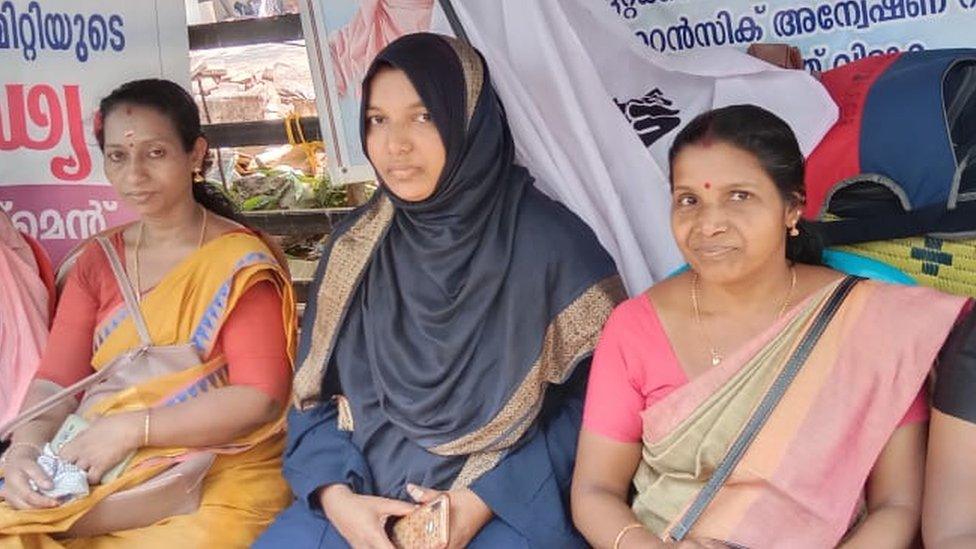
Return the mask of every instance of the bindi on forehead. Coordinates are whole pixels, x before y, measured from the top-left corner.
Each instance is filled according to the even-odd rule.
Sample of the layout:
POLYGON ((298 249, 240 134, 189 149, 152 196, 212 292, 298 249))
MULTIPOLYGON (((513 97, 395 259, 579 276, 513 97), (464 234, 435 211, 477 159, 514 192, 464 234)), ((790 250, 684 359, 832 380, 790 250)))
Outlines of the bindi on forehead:
POLYGON ((704 187, 706 190, 710 190, 712 187, 712 186, 711 182, 707 181, 705 182, 704 183, 704 187))

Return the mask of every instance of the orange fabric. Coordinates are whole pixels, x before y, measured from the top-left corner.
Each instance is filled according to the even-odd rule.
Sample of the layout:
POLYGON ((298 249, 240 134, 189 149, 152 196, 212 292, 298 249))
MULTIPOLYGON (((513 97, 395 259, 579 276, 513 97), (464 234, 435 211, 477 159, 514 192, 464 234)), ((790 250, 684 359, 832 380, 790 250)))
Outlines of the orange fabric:
MULTIPOLYGON (((203 495, 197 512, 168 518, 147 527, 122 531, 69 543, 69 547, 169 547, 175 544, 190 547, 224 546, 229 538, 232 546, 244 546, 259 535, 292 498, 281 472, 286 407, 281 407, 273 417, 259 426, 214 446, 141 447, 126 469, 115 481, 92 487, 91 495, 54 507, 25 513, 0 502, 1 546, 46 547, 59 543, 60 534, 105 497, 134 488, 172 465, 200 451, 215 453, 216 459, 202 483, 203 495)), ((226 321, 248 291, 267 281, 279 292, 288 364, 293 362, 296 330, 294 293, 288 275, 273 257, 275 252, 250 231, 233 231, 211 240, 176 265, 143 298, 140 308, 154 346, 190 346, 198 355, 178 371, 143 372, 123 371, 119 380, 126 388, 101 397, 82 415, 88 420, 117 413, 175 406, 228 386, 230 374, 226 352, 205 360, 213 351, 226 321)), ((90 361, 95 370, 102 371, 124 354, 143 346, 136 321, 122 303, 97 325, 92 340, 96 349, 90 361)))
MULTIPOLYGON (((51 340, 58 344, 46 346, 36 377, 67 386, 93 373, 91 364, 93 334, 97 325, 124 302, 108 262, 98 245, 92 241, 83 251, 69 275, 59 302, 51 333, 51 340)), ((258 283, 242 296, 224 324, 211 355, 224 354, 227 358, 230 383, 251 386, 267 394, 280 403, 287 403, 290 391, 291 369, 288 360, 281 297, 271 283, 258 283)), ((125 254, 121 231, 109 238, 124 262, 125 254)))

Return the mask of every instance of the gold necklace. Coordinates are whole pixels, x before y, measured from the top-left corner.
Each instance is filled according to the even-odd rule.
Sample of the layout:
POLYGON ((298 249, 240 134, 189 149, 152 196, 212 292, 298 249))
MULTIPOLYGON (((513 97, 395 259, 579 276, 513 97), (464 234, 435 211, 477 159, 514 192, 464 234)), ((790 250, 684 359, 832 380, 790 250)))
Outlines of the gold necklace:
MULTIPOLYGON (((143 239, 144 222, 140 222, 137 233, 137 239, 134 251, 134 261, 135 287, 137 299, 141 304, 142 298, 142 290, 139 254, 143 239)), ((200 209, 204 212, 198 242, 198 249, 202 247, 205 239, 208 220, 208 210, 200 205, 200 209)))
MULTIPOLYGON (((701 318, 698 290, 699 278, 697 273, 693 273, 691 293, 691 298, 695 321, 709 348, 712 366, 717 366, 721 363, 723 359, 722 355, 718 352, 707 332, 701 318)), ((797 276, 795 267, 791 266, 791 282, 789 290, 776 318, 779 318, 783 316, 789 306, 797 281, 797 276)))

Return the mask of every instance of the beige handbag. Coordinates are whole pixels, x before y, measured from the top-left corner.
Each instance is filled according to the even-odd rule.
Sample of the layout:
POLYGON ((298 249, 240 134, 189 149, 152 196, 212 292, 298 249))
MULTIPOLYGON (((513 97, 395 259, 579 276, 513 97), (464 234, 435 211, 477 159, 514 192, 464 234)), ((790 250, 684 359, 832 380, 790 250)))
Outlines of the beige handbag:
MULTIPOLYGON (((120 259, 109 241, 100 235, 97 239, 108 259, 124 299, 126 307, 140 337, 141 346, 117 357, 96 373, 60 391, 18 415, 0 430, 0 439, 7 440, 13 431, 49 411, 73 399, 75 395, 84 392, 76 413, 81 415, 101 399, 142 382, 198 365, 202 360, 191 345, 155 346, 152 342, 145 320, 141 313, 135 291, 126 275, 120 259)), ((137 486, 108 496, 87 512, 64 533, 65 537, 87 537, 151 525, 167 517, 195 512, 200 504, 203 482, 215 459, 214 453, 200 452, 191 454, 185 459, 137 486)))

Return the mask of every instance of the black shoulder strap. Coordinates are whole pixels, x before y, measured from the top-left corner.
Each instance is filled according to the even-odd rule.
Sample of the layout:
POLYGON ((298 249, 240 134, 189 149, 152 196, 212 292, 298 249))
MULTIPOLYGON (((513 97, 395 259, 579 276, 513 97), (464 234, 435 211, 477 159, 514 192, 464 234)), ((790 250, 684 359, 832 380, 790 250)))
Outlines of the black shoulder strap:
POLYGON ((680 541, 686 536, 731 474, 793 381, 837 311, 855 285, 862 279, 858 277, 848 276, 839 283, 777 378, 740 434, 735 440, 723 459, 684 515, 668 534, 673 541, 680 541))
POLYGON ((439 3, 451 27, 457 38, 470 46, 470 41, 462 25, 451 0, 439 0, 439 3))

